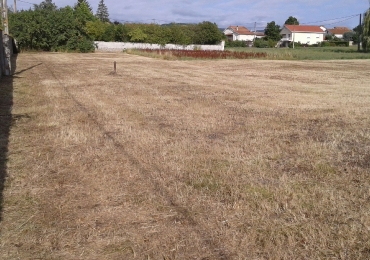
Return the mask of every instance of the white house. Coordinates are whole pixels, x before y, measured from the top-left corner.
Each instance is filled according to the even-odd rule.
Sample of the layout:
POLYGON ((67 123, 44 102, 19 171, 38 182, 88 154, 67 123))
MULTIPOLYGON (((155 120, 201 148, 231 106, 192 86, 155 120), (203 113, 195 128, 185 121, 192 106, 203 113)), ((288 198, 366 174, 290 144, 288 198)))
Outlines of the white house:
POLYGON ((330 35, 331 35, 340 39, 344 38, 343 37, 343 34, 347 32, 351 32, 353 31, 346 27, 335 27, 332 29, 327 29, 327 34, 330 35))
POLYGON ((256 38, 260 38, 264 37, 264 33, 258 32, 253 32, 251 31, 247 28, 243 26, 230 26, 223 31, 223 32, 227 37, 230 41, 252 41, 256 38))
POLYGON ((326 31, 325 27, 321 26, 305 25, 289 25, 285 24, 280 33, 282 35, 282 39, 280 40, 279 45, 287 47, 289 43, 293 42, 310 45, 319 43, 323 41, 326 33, 326 31))

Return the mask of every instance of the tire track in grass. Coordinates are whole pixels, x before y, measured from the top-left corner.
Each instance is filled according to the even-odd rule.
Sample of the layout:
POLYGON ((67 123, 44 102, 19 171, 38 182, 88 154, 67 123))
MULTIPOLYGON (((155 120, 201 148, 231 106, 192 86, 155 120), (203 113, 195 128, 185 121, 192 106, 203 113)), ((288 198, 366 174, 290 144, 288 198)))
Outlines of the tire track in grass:
POLYGON ((105 138, 113 144, 115 148, 119 150, 138 171, 147 182, 149 187, 152 187, 153 192, 159 197, 163 198, 167 203, 181 218, 186 220, 189 225, 201 240, 204 248, 208 248, 213 253, 212 257, 216 257, 219 259, 232 259, 232 255, 219 243, 213 240, 206 228, 201 226, 201 224, 196 219, 192 217, 192 212, 186 207, 177 202, 171 193, 169 189, 156 180, 151 174, 151 172, 161 172, 161 169, 156 165, 150 165, 150 169, 146 167, 123 146, 98 120, 90 110, 72 94, 70 90, 56 74, 53 70, 49 61, 42 60, 44 66, 51 75, 58 83, 73 102, 76 105, 77 109, 87 115, 87 117, 105 138))

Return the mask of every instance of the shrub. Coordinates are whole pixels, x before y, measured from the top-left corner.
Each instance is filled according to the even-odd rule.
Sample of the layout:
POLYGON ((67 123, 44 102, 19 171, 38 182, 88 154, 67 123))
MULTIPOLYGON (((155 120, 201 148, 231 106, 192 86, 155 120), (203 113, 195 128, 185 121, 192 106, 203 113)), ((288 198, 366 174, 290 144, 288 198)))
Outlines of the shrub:
POLYGON ((231 40, 225 42, 225 47, 246 47, 246 42, 244 41, 238 41, 240 40, 233 41, 229 41, 231 40))
POLYGON ((254 46, 257 48, 267 48, 271 47, 269 45, 269 41, 267 41, 263 39, 256 39, 254 43, 254 46))
POLYGON ((321 42, 321 47, 330 47, 330 42, 326 41, 322 41, 324 42, 321 42))

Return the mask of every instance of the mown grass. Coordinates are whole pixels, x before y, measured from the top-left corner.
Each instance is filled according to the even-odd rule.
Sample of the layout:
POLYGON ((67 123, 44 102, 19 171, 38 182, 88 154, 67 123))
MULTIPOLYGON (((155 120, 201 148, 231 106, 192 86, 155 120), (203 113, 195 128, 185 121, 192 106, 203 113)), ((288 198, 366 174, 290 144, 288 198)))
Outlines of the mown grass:
POLYGON ((169 61, 124 54, 64 54, 25 54, 19 56, 18 74, 13 83, 12 123, 5 148, 6 179, 3 192, 3 217, 0 227, 0 259, 252 259, 370 259, 370 179, 370 117, 369 60, 324 61, 216 60, 169 61), (112 73, 113 61, 117 61, 117 73, 112 73))

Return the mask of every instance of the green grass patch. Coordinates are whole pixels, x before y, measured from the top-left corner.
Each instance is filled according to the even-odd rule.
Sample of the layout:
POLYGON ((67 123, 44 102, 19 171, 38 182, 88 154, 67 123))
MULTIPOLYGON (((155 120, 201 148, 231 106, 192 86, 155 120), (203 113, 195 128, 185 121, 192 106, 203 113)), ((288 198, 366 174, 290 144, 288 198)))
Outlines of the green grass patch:
POLYGON ((357 50, 357 46, 352 46, 348 47, 301 47, 293 49, 289 48, 266 48, 262 49, 258 48, 225 48, 225 50, 233 51, 258 52, 262 50, 267 54, 266 59, 283 60, 327 60, 350 59, 370 59, 370 53, 358 52, 357 50))

